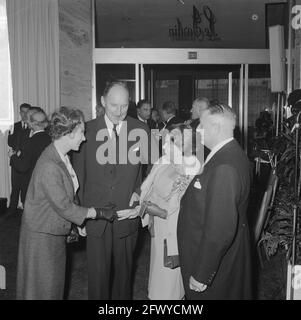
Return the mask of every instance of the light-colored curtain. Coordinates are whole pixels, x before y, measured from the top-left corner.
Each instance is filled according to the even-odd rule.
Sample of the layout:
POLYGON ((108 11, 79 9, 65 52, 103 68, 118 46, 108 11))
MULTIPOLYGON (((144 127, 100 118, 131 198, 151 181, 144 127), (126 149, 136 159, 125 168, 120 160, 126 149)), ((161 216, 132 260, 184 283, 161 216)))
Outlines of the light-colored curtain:
POLYGON ((8 131, 14 120, 14 115, 12 95, 11 68, 8 35, 8 31, 6 9, 6 0, 0 0, 0 197, 9 199, 10 189, 10 176, 8 152, 7 139, 8 131))
POLYGON ((59 66, 59 31, 58 0, 0 0, 0 121, 0 197, 5 197, 9 199, 10 191, 10 170, 8 157, 7 136, 10 125, 19 120, 19 105, 24 102, 34 105, 42 107, 49 116, 60 105, 59 66), (12 86, 13 92, 10 91, 12 86))
POLYGON ((18 120, 19 105, 24 102, 41 107, 49 115, 59 107, 60 98, 59 81, 59 29, 58 0, 7 0, 7 7, 8 26, 12 69, 13 96, 15 115, 18 120))

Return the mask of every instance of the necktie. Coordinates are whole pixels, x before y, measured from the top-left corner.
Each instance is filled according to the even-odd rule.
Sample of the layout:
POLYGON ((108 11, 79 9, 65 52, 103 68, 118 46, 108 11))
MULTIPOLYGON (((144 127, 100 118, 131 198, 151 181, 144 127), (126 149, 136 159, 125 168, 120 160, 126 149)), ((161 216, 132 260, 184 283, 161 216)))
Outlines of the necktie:
POLYGON ((117 131, 117 124, 113 124, 113 131, 115 135, 116 143, 118 143, 119 137, 117 131))
POLYGON ((117 131, 117 124, 113 124, 113 131, 115 135, 116 147, 116 163, 120 162, 119 161, 119 137, 117 131))

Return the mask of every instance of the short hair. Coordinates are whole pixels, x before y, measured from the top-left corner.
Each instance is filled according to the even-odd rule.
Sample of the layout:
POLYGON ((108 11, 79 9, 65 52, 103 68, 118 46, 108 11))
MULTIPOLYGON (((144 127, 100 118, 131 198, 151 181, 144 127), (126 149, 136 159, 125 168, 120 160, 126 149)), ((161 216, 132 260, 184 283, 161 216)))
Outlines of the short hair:
POLYGON ((198 103, 205 102, 208 106, 210 103, 210 102, 208 98, 204 97, 198 97, 192 102, 194 103, 198 103))
POLYGON ((215 102, 214 103, 210 103, 207 109, 211 115, 219 115, 229 120, 233 121, 235 127, 236 119, 236 115, 232 108, 224 104, 223 104, 215 102))
POLYGON ((145 104, 149 104, 150 106, 150 102, 146 99, 141 99, 143 100, 139 100, 138 104, 137 102, 137 107, 135 108, 139 109, 145 104))
POLYGON ((84 122, 84 116, 81 110, 69 108, 67 107, 61 107, 58 111, 54 112, 51 118, 50 129, 50 134, 53 140, 56 140, 72 132, 80 123, 84 122))
POLYGON ((39 128, 44 129, 48 126, 48 119, 46 113, 40 108, 42 110, 37 110, 37 111, 30 109, 31 112, 31 110, 34 111, 30 113, 29 118, 29 122, 32 123, 36 123, 36 124, 39 128))
POLYGON ((30 109, 31 107, 31 105, 27 103, 22 103, 19 108, 20 110, 24 108, 30 109))
POLYGON ((162 106, 162 110, 163 110, 168 114, 173 114, 175 115, 177 110, 174 102, 172 101, 167 101, 165 102, 164 102, 162 106))
POLYGON ((109 92, 113 87, 118 86, 122 87, 123 88, 128 92, 129 92, 129 90, 126 83, 122 81, 109 81, 111 82, 107 82, 103 92, 103 97, 107 96, 109 92))
POLYGON ((41 112, 45 113, 43 109, 41 107, 35 106, 31 106, 29 109, 29 111, 41 112))

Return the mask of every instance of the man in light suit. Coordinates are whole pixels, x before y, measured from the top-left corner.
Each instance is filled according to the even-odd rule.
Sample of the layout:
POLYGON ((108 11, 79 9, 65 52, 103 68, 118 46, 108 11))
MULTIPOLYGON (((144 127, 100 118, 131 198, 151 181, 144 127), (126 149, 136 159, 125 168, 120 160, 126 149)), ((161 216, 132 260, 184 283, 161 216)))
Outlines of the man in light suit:
POLYGON ((199 300, 210 299, 252 299, 251 278, 250 237, 246 213, 248 202, 250 186, 250 174, 248 158, 233 137, 236 117, 231 108, 218 104, 213 104, 203 111, 200 118, 200 126, 204 131, 204 143, 211 151, 206 160, 202 174, 198 175, 193 179, 181 201, 181 209, 179 215, 177 232, 178 236, 179 253, 186 298, 199 300))
MULTIPOLYGON (((89 121, 86 125, 86 140, 78 154, 74 154, 74 167, 79 180, 79 198, 82 206, 102 206, 110 202, 116 205, 116 210, 128 209, 136 204, 139 199, 138 190, 140 191, 142 162, 148 163, 150 154, 143 146, 137 147, 135 141, 128 140, 128 134, 138 129, 145 135, 147 140, 151 138, 150 131, 146 124, 127 116, 127 111, 129 103, 129 91, 122 82, 114 82, 107 85, 102 96, 101 101, 105 109, 105 116, 89 121), (129 160, 130 155, 138 154, 138 160, 135 164, 129 160), (117 158, 108 159, 112 148, 117 158), (123 159, 125 154, 126 161, 122 163, 123 159), (123 147, 123 152, 117 152, 123 147)), ((131 299, 133 255, 137 238, 140 218, 122 220, 111 223, 104 221, 89 221, 86 226, 87 236, 88 280, 88 298, 95 300, 103 300, 111 298, 110 291, 112 287, 112 299, 131 299), (114 274, 113 288, 111 285, 110 279, 113 270, 114 274)))

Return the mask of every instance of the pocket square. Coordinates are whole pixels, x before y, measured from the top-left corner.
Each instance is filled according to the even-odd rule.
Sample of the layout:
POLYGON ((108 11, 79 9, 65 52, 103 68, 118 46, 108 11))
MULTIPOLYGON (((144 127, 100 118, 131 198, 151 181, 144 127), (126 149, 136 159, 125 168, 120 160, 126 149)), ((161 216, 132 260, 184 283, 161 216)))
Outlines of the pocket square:
POLYGON ((197 179, 194 184, 194 187, 198 189, 201 189, 202 187, 199 180, 197 179))

